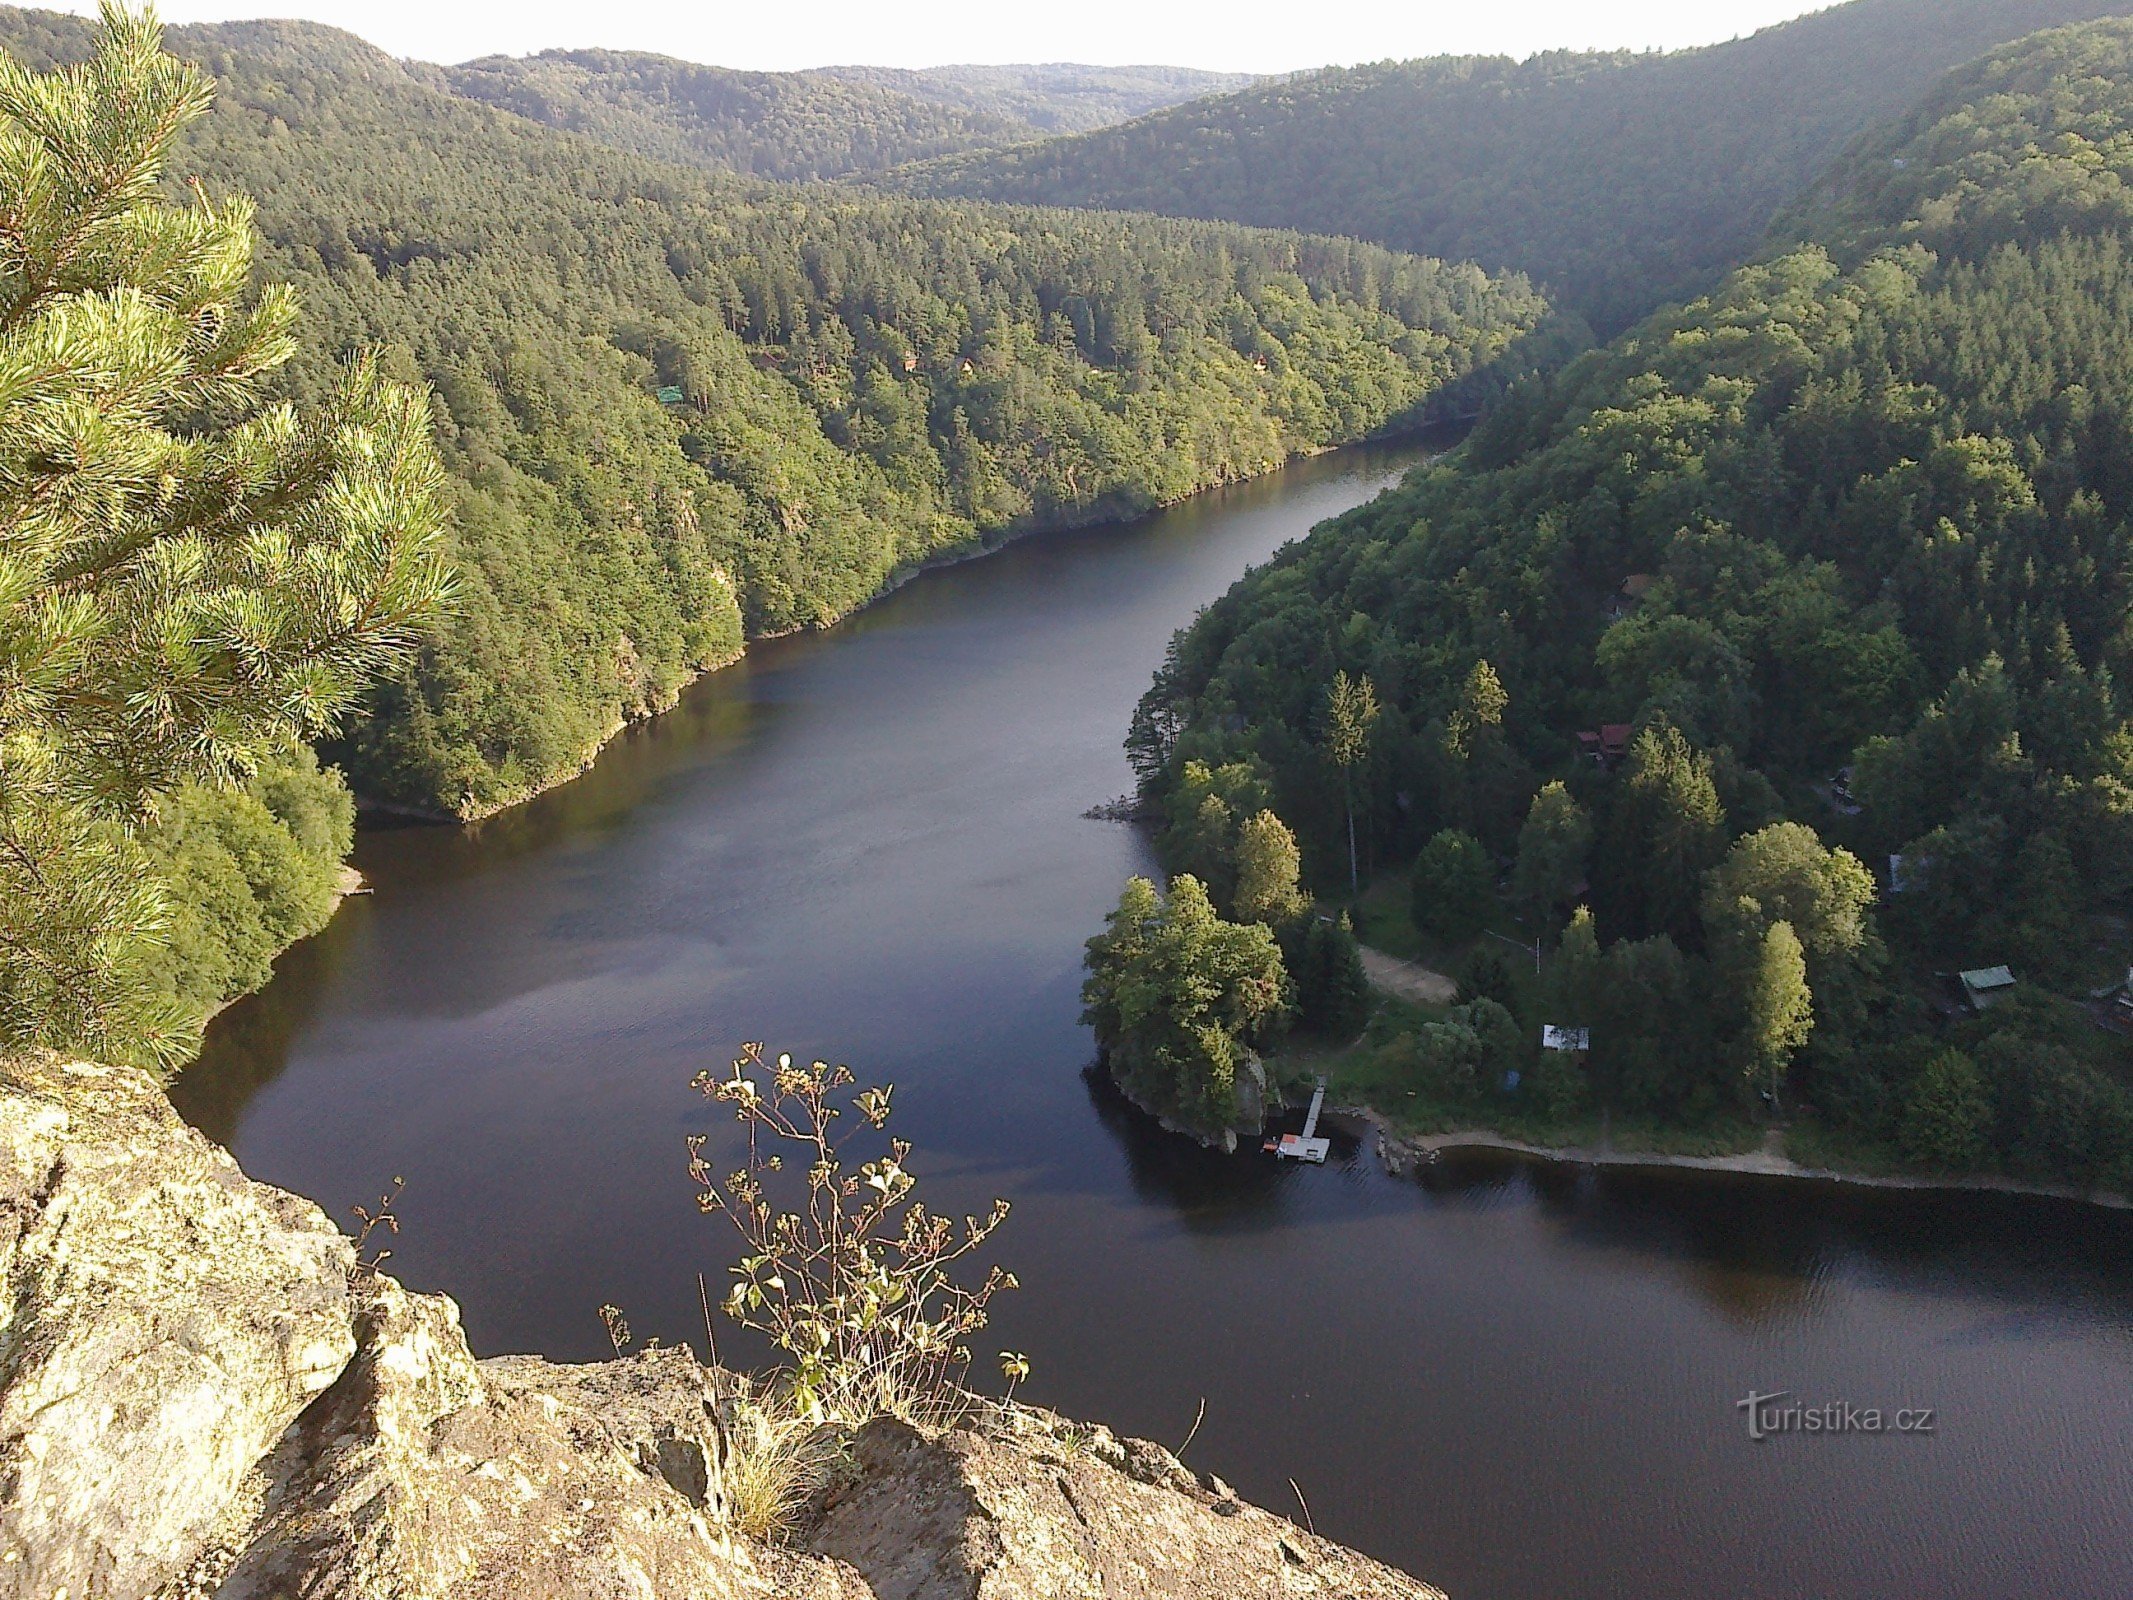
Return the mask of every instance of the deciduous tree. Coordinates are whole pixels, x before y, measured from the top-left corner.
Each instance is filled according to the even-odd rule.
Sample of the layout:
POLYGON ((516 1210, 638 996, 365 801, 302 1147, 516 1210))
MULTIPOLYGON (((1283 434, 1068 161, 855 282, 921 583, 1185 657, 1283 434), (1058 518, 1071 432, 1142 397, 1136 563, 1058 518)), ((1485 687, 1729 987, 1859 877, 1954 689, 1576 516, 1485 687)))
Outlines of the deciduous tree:
POLYGON ((1301 857, 1294 834, 1274 812, 1262 811, 1246 819, 1238 831, 1235 852, 1235 887, 1232 902, 1235 919, 1243 923, 1259 923, 1277 929, 1309 910, 1310 901, 1300 888, 1301 857))
POLYGON ((1286 1017, 1289 985, 1279 950, 1267 928, 1221 920, 1197 878, 1181 874, 1165 899, 1145 877, 1130 880, 1104 932, 1087 942, 1084 1015, 1115 1078, 1140 1103, 1213 1136, 1233 1126, 1238 1110, 1238 1076, 1249 1055, 1268 1039, 1286 1017))
POLYGON ((1865 865, 1847 851, 1827 848, 1812 828, 1797 822, 1779 822, 1735 842, 1722 863, 1706 876, 1702 915, 1716 953, 1751 952, 1760 946, 1766 929, 1777 920, 1790 923, 1817 978, 1826 976, 1836 965, 1859 956, 1873 939, 1871 908, 1879 891, 1865 865))
POLYGON ((1898 1140, 1905 1157, 1921 1166, 1948 1172, 1975 1172, 1987 1158, 1992 1106, 1976 1064, 1960 1050, 1944 1049, 1933 1053, 1918 1070, 1905 1095, 1898 1140))
POLYGON ((1745 993, 1746 1021, 1742 1037, 1745 1072, 1750 1083, 1768 1095, 1773 1110, 1780 1104, 1785 1074, 1795 1054, 1807 1041, 1813 1026, 1812 998, 1801 941, 1787 921, 1771 923, 1761 942, 1759 957, 1751 973, 1745 993))

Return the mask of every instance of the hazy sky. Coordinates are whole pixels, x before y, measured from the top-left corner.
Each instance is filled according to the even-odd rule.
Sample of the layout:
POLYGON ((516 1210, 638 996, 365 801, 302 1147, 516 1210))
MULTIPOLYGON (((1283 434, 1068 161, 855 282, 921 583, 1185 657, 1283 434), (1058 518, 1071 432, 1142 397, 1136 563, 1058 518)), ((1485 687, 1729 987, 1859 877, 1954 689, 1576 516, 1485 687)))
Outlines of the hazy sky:
MULTIPOLYGON (((1025 0, 935 0, 920 5, 883 0, 705 0, 693 4, 635 0, 233 0, 165 0, 159 10, 168 23, 295 15, 348 28, 397 55, 451 63, 482 54, 589 46, 654 50, 701 62, 772 70, 845 63, 917 66, 962 62, 1162 63, 1259 72, 1450 52, 1528 53, 1555 47, 1669 47, 1714 42, 1823 7, 1827 0, 1317 0, 1276 4, 1260 0, 1070 0, 1062 5, 1025 0)), ((92 12, 95 0, 56 0, 61 9, 92 12)))

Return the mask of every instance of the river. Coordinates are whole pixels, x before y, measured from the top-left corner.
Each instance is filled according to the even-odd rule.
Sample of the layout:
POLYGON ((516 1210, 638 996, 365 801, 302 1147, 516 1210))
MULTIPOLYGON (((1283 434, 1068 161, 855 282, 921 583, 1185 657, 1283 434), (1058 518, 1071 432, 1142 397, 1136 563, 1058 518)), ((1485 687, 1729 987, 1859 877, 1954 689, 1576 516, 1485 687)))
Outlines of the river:
POLYGON ((701 1342, 696 1272, 718 1285, 732 1251, 692 1203, 683 1137, 732 1129, 688 1084, 746 1039, 850 1062, 866 1081, 890 1081, 926 1187, 957 1211, 1013 1200, 998 1253, 1023 1279, 980 1348, 1026 1350, 1036 1368, 1023 1396, 1176 1447, 1207 1408, 1187 1461, 1318 1528, 1473 1600, 2130 1596, 2133 1581, 2133 1218, 2067 1203, 2000 1196, 1873 1193, 1773 1180, 1573 1169, 1471 1154, 1395 1180, 1349 1140, 1323 1170, 1211 1155, 1158 1132, 1083 1076, 1092 1047, 1077 1019, 1080 948, 1148 852, 1136 830, 1081 815, 1130 786, 1119 738, 1171 631, 1284 542, 1392 481, 1413 450, 1330 455, 1133 523, 1024 540, 987 559, 929 573, 835 631, 769 642, 612 746, 585 778, 478 828, 367 832, 356 858, 377 889, 284 959, 270 989, 224 1014, 176 1098, 257 1177, 315 1196, 342 1218, 404 1176, 390 1271, 460 1299, 474 1347, 584 1360, 607 1352, 598 1306, 620 1305, 637 1336, 701 1342), (1863 1408, 1933 1408, 1932 1432, 1750 1437, 1736 1402, 1753 1390, 1863 1408))

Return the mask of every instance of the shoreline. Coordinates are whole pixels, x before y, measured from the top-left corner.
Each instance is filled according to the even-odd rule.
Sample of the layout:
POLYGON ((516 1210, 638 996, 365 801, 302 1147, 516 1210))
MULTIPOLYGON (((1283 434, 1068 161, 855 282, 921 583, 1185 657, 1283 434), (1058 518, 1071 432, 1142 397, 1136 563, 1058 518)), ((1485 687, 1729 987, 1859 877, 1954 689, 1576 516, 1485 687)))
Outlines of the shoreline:
POLYGON ((1730 1155, 1697 1156, 1570 1146, 1542 1146, 1479 1128, 1428 1134, 1399 1132, 1384 1114, 1367 1105, 1330 1107, 1327 1114, 1363 1123, 1374 1136, 1377 1158, 1395 1175, 1406 1176, 1447 1149, 1485 1149, 1563 1165, 1681 1170, 1837 1184, 1885 1190, 1964 1191, 2069 1201, 2114 1210, 2133 1210, 2133 1197, 2102 1190, 2084 1190, 2072 1185, 2033 1182, 1991 1174, 1948 1176, 1868 1173, 1804 1165, 1769 1147, 1730 1155))
MULTIPOLYGON (((1419 442, 1438 434, 1455 437, 1463 431, 1458 423, 1427 421, 1411 428, 1374 433, 1342 444, 1307 447, 1260 471, 1219 478, 1185 495, 1135 510, 1099 501, 1068 515, 1017 522, 894 569, 866 600, 816 629, 825 632, 866 611, 923 574, 981 559, 1025 538, 1110 525, 1126 525, 1214 492, 1267 478, 1296 465, 1347 450, 1419 442)), ((615 739, 672 711, 691 688, 712 674, 742 663, 757 645, 810 630, 796 627, 749 637, 731 656, 694 670, 658 708, 642 716, 621 716, 568 770, 489 805, 463 812, 355 793, 359 830, 394 826, 477 828, 488 820, 528 804, 585 776, 615 739)), ((370 892, 351 862, 343 862, 343 878, 325 922, 306 939, 330 926, 349 894, 370 892)), ((203 1022, 211 1023, 234 1005, 260 991, 253 990, 220 1002, 203 1022)), ((298 939, 275 953, 274 963, 303 940, 298 939)), ((191 1065, 196 1053, 178 1071, 191 1065)))
POLYGON ((1430 421, 1410 429, 1375 433, 1343 443, 1308 447, 1292 453, 1262 470, 1219 478, 1185 494, 1136 509, 1099 501, 1062 516, 1037 518, 974 535, 971 540, 893 568, 866 599, 825 623, 791 627, 748 637, 729 658, 692 670, 665 704, 643 716, 623 716, 567 771, 494 803, 461 812, 357 793, 359 822, 364 815, 426 825, 474 826, 584 777, 616 737, 667 714, 700 679, 740 663, 759 644, 811 631, 828 631, 872 607, 926 573, 985 558, 1023 539, 1110 525, 1124 526, 1220 490, 1265 479, 1296 465, 1347 450, 1417 442, 1434 433, 1461 434, 1462 423, 1430 421))
MULTIPOLYGON (((2032 1182, 1997 1174, 1949 1175, 1873 1173, 1803 1164, 1786 1155, 1782 1130, 1772 1130, 1761 1148, 1716 1157, 1581 1146, 1544 1146, 1480 1127, 1425 1134, 1402 1132, 1387 1114, 1367 1105, 1330 1105, 1324 1114, 1364 1124, 1374 1137, 1377 1158, 1392 1174, 1404 1176, 1448 1149, 1486 1149, 1556 1164, 1693 1171, 1827 1183, 1891 1190, 1980 1192, 2070 1201, 2115 1210, 2133 1210, 2133 1196, 2063 1184, 2032 1182)), ((1453 980, 1418 963, 1361 944, 1366 973, 1373 988, 1411 1000, 1441 1004, 1452 999, 1453 980)))

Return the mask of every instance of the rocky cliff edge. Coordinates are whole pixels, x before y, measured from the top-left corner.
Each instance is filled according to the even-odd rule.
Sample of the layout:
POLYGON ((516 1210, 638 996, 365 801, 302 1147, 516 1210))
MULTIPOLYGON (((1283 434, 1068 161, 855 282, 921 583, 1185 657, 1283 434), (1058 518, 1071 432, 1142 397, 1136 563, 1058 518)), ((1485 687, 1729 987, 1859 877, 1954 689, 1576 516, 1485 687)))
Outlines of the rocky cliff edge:
POLYGON ((743 1381, 670 1349, 588 1366, 471 1356, 450 1299, 418 1295, 358 1266, 351 1244, 312 1203, 247 1179, 226 1153, 181 1123, 154 1082, 129 1070, 54 1061, 0 1067, 0 1600, 560 1600, 1039 1600, 1441 1599, 1436 1591, 1241 1502, 1218 1479, 1197 1477, 1163 1449, 1022 1407, 947 1430, 879 1418, 842 1441, 841 1466, 782 1545, 752 1541, 728 1526, 723 1496, 730 1451, 721 1420, 743 1381))

